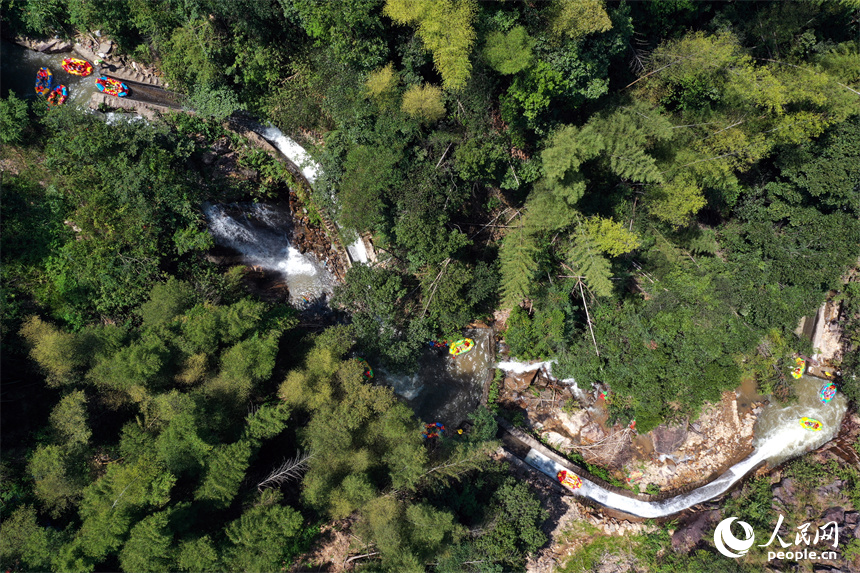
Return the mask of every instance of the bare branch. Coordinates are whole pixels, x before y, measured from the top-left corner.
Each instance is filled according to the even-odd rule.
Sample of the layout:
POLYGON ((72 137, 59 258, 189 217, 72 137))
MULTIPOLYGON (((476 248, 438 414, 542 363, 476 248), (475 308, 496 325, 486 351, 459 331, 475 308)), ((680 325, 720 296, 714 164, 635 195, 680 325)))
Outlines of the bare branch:
POLYGON ((307 466, 310 460, 314 457, 313 453, 307 453, 303 454, 298 450, 296 457, 284 461, 284 463, 274 469, 264 480, 259 483, 257 487, 260 492, 265 488, 278 487, 288 481, 301 478, 303 472, 307 470, 307 466))

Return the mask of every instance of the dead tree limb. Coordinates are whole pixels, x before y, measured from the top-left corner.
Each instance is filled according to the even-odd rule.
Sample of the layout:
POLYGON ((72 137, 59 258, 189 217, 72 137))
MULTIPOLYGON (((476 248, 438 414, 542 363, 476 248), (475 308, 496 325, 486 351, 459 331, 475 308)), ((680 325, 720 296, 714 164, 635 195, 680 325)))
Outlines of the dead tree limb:
POLYGON ((313 453, 307 453, 303 454, 298 450, 296 457, 284 461, 284 463, 277 467, 262 481, 257 486, 258 492, 265 488, 278 487, 288 481, 301 478, 302 474, 307 468, 308 463, 313 457, 313 453))

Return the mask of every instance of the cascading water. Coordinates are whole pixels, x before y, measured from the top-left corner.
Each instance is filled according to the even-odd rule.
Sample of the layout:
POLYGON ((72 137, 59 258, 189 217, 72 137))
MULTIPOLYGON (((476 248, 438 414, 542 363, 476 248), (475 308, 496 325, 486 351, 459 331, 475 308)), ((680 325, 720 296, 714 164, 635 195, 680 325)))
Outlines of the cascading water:
POLYGON ((231 248, 241 254, 245 264, 279 274, 283 277, 289 290, 291 303, 304 306, 313 301, 324 301, 332 291, 335 281, 334 277, 315 257, 301 253, 289 243, 289 231, 291 227, 291 219, 288 207, 258 203, 239 203, 228 205, 204 205, 204 212, 209 224, 209 229, 218 245, 231 248))
MULTIPOLYGON (((819 447, 834 437, 839 430, 847 408, 847 399, 839 393, 830 403, 821 403, 818 393, 824 382, 811 377, 803 377, 795 385, 798 396, 798 402, 783 407, 775 404, 769 404, 758 419, 755 430, 755 452, 729 469, 717 479, 688 493, 657 502, 648 502, 630 498, 608 491, 584 478, 581 488, 573 493, 593 500, 607 507, 645 518, 655 518, 671 515, 698 504, 721 495, 764 460, 773 465, 819 447), (799 421, 803 416, 819 420, 824 427, 819 431, 812 431, 802 428, 799 421)), ((558 472, 564 467, 532 448, 526 457, 526 462, 555 479, 558 472)))
MULTIPOLYGON (((321 171, 321 166, 312 159, 305 149, 274 126, 253 125, 252 129, 272 144, 288 159, 298 166, 307 181, 313 185, 321 171)), ((367 263, 368 257, 363 240, 360 237, 346 247, 352 262, 367 263)))
POLYGON ((492 365, 492 333, 490 329, 477 329, 466 332, 466 336, 475 340, 476 346, 470 351, 455 358, 449 355, 447 349, 424 349, 419 360, 419 369, 410 375, 393 375, 381 369, 377 370, 379 380, 392 387, 396 394, 404 398, 419 418, 428 422, 441 422, 447 426, 454 426, 461 423, 478 405, 486 378, 492 365))

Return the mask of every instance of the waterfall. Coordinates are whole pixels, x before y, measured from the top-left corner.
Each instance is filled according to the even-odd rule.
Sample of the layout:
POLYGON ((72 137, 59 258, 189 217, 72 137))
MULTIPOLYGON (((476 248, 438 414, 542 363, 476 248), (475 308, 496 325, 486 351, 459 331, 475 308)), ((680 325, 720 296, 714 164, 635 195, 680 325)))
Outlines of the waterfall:
POLYGON ((300 253, 289 241, 289 231, 291 227, 291 216, 287 207, 257 203, 239 203, 228 205, 204 205, 204 212, 209 224, 209 229, 217 244, 233 249, 242 255, 245 264, 275 273, 283 278, 289 290, 291 303, 303 306, 315 300, 325 300, 332 291, 335 279, 325 266, 311 255, 300 253))

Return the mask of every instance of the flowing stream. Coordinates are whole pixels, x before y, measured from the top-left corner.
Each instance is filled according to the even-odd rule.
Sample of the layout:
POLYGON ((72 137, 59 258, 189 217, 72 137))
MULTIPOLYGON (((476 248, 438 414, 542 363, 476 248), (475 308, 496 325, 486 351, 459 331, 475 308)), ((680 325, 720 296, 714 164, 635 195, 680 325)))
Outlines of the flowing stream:
MULTIPOLYGON (((822 446, 837 434, 847 409, 847 399, 840 393, 829 403, 822 403, 819 398, 819 391, 825 382, 819 379, 805 376, 794 385, 799 396, 797 402, 785 406, 769 403, 756 421, 754 442, 755 450, 751 455, 730 468, 718 478, 710 483, 684 494, 657 502, 649 502, 631 498, 606 490, 584 478, 582 487, 572 493, 591 499, 602 505, 644 518, 654 518, 668 516, 723 494, 735 483, 746 475, 760 463, 765 462, 772 466, 822 446), (819 431, 811 431, 802 427, 799 422, 803 416, 821 421, 823 428, 819 431)), ((524 461, 554 479, 559 471, 566 468, 539 452, 531 448, 524 461)))
MULTIPOLYGON (((773 465, 821 446, 837 434, 848 402, 841 393, 828 404, 821 403, 817 396, 823 381, 804 376, 796 385, 799 397, 796 403, 783 407, 773 404, 768 405, 757 420, 755 431, 755 451, 712 482, 688 493, 658 502, 646 502, 607 491, 584 478, 582 488, 574 492, 608 507, 645 518, 665 517, 720 495, 764 460, 773 465), (798 424, 803 416, 819 420, 824 425, 820 432, 808 431, 798 424)), ((216 242, 241 254, 247 264, 281 274, 288 286, 292 302, 299 305, 316 300, 325 301, 335 282, 334 276, 314 256, 302 254, 289 243, 291 216, 285 205, 248 204, 204 205, 204 212, 216 242)), ((484 382, 492 365, 492 337, 490 329, 478 329, 467 334, 477 342, 475 349, 454 359, 444 350, 426 348, 422 353, 419 370, 411 375, 395 375, 378 370, 378 376, 408 402, 419 417, 429 422, 441 422, 450 426, 460 423, 478 404, 484 382)), ((96 89, 93 76, 83 78, 65 73, 59 63, 70 54, 43 54, 3 41, 0 81, 4 98, 10 90, 29 101, 37 98, 33 86, 38 68, 49 67, 54 75, 54 85, 65 84, 69 92, 68 105, 85 108, 96 89)), ((311 184, 317 179, 320 167, 303 148, 276 128, 258 126, 255 130, 279 149, 281 153, 296 164, 311 184)), ((526 457, 526 462, 555 479, 562 466, 532 448, 526 457)), ((551 362, 532 365, 506 361, 496 367, 519 373, 542 367, 551 372, 551 362)), ((364 263, 367 259, 364 243, 359 239, 346 247, 353 261, 364 263)), ((567 384, 575 385, 574 380, 563 380, 567 384)))

